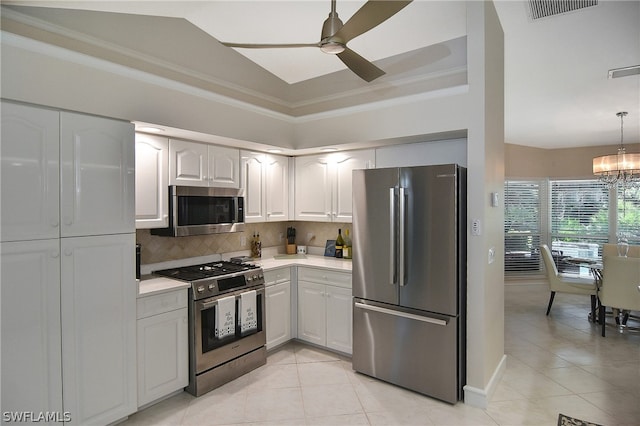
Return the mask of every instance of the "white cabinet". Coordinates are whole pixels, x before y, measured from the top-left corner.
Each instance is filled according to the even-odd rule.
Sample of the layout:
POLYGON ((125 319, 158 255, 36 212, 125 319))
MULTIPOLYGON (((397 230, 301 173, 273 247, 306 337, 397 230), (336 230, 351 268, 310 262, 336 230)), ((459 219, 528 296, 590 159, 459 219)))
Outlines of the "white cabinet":
POLYGON ((60 112, 60 161, 61 191, 60 195, 61 237, 74 236, 126 233, 135 231, 135 166, 134 127, 131 123, 74 113, 60 112))
POLYGON ((1 175, 0 179, 1 187, 0 235, 2 241, 10 241, 59 238, 59 113, 56 111, 6 102, 2 102, 1 145, 1 175))
POLYGON ((330 348, 350 355, 352 351, 352 315, 351 292, 351 274, 304 267, 298 267, 298 338, 305 341, 330 348))
POLYGON ((73 414, 70 424, 107 424, 122 418, 136 411, 136 295, 137 291, 135 279, 135 234, 123 234, 61 239, 61 303, 63 390, 63 409, 73 414))
POLYGON ((169 165, 170 185, 177 185, 221 187, 239 188, 239 149, 179 140, 170 140, 169 147, 169 165))
POLYGON ((264 271, 266 286, 265 292, 266 302, 266 346, 268 350, 291 340, 291 293, 290 268, 284 268, 271 271, 264 271))
POLYGON ((289 219, 289 164, 288 157, 245 151, 241 151, 241 186, 245 191, 245 222, 285 221, 289 219))
POLYGON ((295 220, 320 221, 351 222, 352 214, 352 171, 358 169, 374 168, 375 152, 371 150, 363 150, 361 151, 348 151, 334 154, 297 157, 295 161, 295 220))
POLYGON ((70 424, 112 423, 136 411, 135 344, 135 318, 134 133, 133 124, 109 119, 2 102, 2 226, 10 237, 31 240, 2 243, 2 407, 8 409, 4 398, 24 398, 23 405, 40 404, 33 412, 50 411, 71 413, 70 424), (13 380, 12 370, 20 374, 20 380, 13 380), (23 212, 24 219, 17 220, 17 212, 23 212))
POLYGON ((137 229, 152 228, 164 228, 168 226, 168 159, 169 143, 167 138, 143 134, 136 134, 135 139, 135 225, 137 229))
POLYGON ((2 341, 1 350, 2 368, 1 375, 2 379, 1 404, 3 412, 62 412, 62 370, 61 347, 60 306, 60 260, 59 239, 17 242, 5 242, 0 245, 1 257, 1 309, 2 341))
POLYGON ((183 388, 188 385, 188 332, 187 289, 180 289, 169 292, 138 298, 137 323, 137 346, 138 408, 143 406, 183 388))

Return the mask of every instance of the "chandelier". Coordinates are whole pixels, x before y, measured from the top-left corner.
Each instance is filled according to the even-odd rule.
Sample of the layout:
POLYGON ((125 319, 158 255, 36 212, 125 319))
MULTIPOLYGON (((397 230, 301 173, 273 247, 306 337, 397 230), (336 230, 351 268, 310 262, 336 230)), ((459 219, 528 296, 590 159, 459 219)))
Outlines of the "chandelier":
POLYGON ((623 144, 623 121, 628 112, 619 112, 615 115, 620 117, 621 126, 620 135, 620 145, 616 154, 597 157, 593 159, 593 173, 598 176, 600 180, 607 184, 610 188, 619 184, 626 188, 640 186, 640 153, 626 153, 623 144))

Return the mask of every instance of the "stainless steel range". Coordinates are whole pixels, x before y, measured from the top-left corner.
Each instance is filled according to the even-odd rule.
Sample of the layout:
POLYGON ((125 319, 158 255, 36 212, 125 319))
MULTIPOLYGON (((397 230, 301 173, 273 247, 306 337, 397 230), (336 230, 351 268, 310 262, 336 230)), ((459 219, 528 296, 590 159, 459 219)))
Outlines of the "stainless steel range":
POLYGON ((195 396, 199 396, 228 382, 266 363, 266 349, 264 277, 262 269, 252 264, 220 261, 212 263, 155 271, 155 274, 191 283, 189 309, 189 384, 186 390, 195 396))

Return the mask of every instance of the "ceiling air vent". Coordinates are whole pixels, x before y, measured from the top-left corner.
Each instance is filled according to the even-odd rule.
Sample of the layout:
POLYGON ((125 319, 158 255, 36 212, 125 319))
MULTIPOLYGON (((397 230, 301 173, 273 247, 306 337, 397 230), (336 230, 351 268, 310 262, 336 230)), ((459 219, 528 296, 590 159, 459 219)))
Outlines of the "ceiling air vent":
POLYGON ((608 79, 630 76, 635 75, 640 75, 640 65, 636 65, 634 66, 625 67, 621 68, 611 69, 608 72, 608 79))
POLYGON ((598 4, 598 0, 529 0, 528 3, 531 20, 535 20, 569 12, 589 7, 595 6, 598 4))

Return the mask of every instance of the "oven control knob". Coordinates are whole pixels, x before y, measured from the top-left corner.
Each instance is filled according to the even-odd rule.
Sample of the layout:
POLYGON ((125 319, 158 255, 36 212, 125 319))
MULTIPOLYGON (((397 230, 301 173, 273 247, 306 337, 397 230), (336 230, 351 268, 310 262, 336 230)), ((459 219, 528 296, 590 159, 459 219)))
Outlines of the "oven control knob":
POLYGON ((253 280, 253 279, 252 277, 247 275, 246 280, 249 282, 253 280))
POLYGON ((209 284, 208 286, 208 290, 210 291, 214 291, 213 290, 215 287, 215 285, 213 284, 209 284))
POLYGON ((204 291, 204 287, 203 286, 199 286, 197 289, 198 294, 199 293, 202 293, 204 291))
POLYGON ((259 277, 257 275, 253 275, 253 279, 254 281, 258 279, 259 277))

